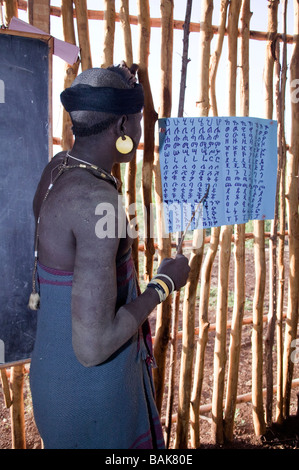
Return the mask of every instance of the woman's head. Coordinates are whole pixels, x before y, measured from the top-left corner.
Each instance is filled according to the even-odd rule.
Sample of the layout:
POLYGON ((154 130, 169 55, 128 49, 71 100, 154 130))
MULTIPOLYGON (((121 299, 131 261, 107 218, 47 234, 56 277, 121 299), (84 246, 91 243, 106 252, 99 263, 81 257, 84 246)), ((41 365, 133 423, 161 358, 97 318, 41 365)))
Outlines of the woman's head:
POLYGON ((113 66, 106 69, 100 68, 95 68, 84 71, 76 78, 70 88, 66 89, 61 95, 61 101, 65 108, 70 114, 73 125, 73 133, 77 136, 86 136, 98 134, 110 127, 113 123, 117 122, 122 115, 139 114, 143 108, 144 100, 142 86, 138 84, 135 75, 137 67, 133 65, 130 70, 124 62, 118 66, 113 66))

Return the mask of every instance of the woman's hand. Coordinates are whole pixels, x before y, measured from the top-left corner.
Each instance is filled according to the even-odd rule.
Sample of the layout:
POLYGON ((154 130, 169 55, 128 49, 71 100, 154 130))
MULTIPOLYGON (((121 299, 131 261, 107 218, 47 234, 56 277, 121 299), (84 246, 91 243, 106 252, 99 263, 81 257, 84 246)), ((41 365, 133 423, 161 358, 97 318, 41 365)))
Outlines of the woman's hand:
MULTIPOLYGON (((183 255, 177 254, 175 258, 164 258, 161 263, 157 271, 157 274, 164 274, 170 277, 173 281, 175 286, 175 290, 178 290, 186 284, 190 270, 189 264, 188 263, 188 259, 183 255)), ((165 282, 167 280, 163 279, 165 282)))

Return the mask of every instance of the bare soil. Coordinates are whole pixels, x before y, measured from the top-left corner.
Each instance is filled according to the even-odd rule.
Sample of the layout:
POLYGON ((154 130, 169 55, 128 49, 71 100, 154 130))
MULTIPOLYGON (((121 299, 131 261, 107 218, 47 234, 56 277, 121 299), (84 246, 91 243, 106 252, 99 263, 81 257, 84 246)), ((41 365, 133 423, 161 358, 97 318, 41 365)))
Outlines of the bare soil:
MULTIPOLYGON (((252 407, 251 402, 237 404, 236 409, 233 442, 225 444, 221 448, 238 449, 299 449, 299 419, 297 407, 297 394, 299 390, 293 389, 291 402, 290 417, 280 426, 274 423, 267 431, 265 436, 259 437, 255 436, 252 417, 252 407)), ((238 386, 238 394, 243 394, 251 392, 251 341, 252 325, 244 325, 242 332, 242 339, 238 386)), ((25 415, 26 449, 41 449, 41 440, 35 425, 33 413, 29 386, 28 373, 25 377, 24 393, 25 415)), ((206 352, 204 385, 202 393, 201 404, 212 403, 213 376, 214 332, 210 330, 206 352)), ((0 449, 12 449, 10 410, 5 407, 3 396, 0 389, 0 449)), ((252 248, 246 251, 246 297, 245 316, 251 316, 255 277, 254 272, 254 260, 252 248)), ((200 437, 202 449, 216 449, 220 447, 213 444, 211 437, 211 414, 206 414, 200 418, 200 437)), ((212 274, 211 289, 211 303, 209 317, 210 324, 215 321, 216 300, 218 276, 217 277, 218 261, 216 256, 212 274)), ((179 344, 176 378, 174 414, 177 408, 177 400, 180 359, 180 346, 179 344)), ((233 274, 233 254, 232 252, 231 263, 230 292, 233 298, 234 283, 233 274)), ((170 449, 174 442, 176 427, 175 422, 172 427, 170 449)), ((294 368, 294 378, 299 377, 299 365, 297 361, 294 368)), ((267 287, 265 301, 265 313, 267 313, 269 296, 267 287)), ((155 318, 155 312, 152 313, 150 320, 154 334, 155 318)), ((232 314, 232 297, 228 309, 228 319, 232 314)), ((227 347, 229 344, 230 330, 228 330, 227 339, 227 347)), ((274 345, 273 354, 275 363, 276 344, 274 345)), ((161 415, 165 417, 165 403, 161 415)), ((276 374, 274 369, 274 383, 276 380, 276 374)), ((273 407, 275 420, 275 401, 273 407)), ((164 395, 167 396, 167 384, 164 395)))

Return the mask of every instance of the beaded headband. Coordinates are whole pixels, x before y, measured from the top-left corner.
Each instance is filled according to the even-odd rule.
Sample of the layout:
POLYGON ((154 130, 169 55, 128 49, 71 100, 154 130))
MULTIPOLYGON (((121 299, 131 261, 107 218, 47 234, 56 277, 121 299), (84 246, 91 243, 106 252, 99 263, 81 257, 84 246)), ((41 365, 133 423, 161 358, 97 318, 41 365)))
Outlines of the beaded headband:
POLYGON ((136 83, 134 88, 125 89, 121 89, 109 87, 96 87, 84 84, 78 84, 66 89, 61 93, 60 98, 63 105, 67 112, 78 111, 96 111, 119 115, 126 114, 135 114, 141 112, 144 105, 144 97, 143 88, 141 84, 136 83))

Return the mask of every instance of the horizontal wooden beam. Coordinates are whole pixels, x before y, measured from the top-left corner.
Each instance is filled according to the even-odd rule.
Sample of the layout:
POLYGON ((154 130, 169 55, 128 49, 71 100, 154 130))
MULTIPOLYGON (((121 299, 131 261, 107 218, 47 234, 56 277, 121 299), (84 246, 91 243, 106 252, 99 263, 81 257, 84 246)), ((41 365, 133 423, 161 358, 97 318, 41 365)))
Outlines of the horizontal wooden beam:
MULTIPOLYGON (((266 41, 269 39, 269 33, 265 32, 252 30, 250 33, 250 38, 255 40, 266 41)), ((88 10, 88 19, 93 20, 104 20, 104 11, 92 10, 88 10)), ((51 6, 50 9, 50 13, 52 16, 61 17, 61 7, 51 6)), ((184 25, 184 20, 173 20, 173 28, 183 31, 184 25)), ((190 22, 190 32, 200 32, 200 23, 190 22)), ((161 27, 161 18, 151 18, 150 23, 151 27, 161 27)), ((18 0, 18 8, 21 10, 27 11, 27 0, 18 0)), ((138 16, 129 15, 131 25, 138 25, 138 16)), ((293 41, 293 35, 286 35, 286 42, 292 45, 293 41)), ((218 34, 219 30, 219 26, 212 26, 213 34, 218 34)), ((120 22, 120 17, 119 13, 116 13, 115 18, 117 22, 120 22)), ((278 39, 282 40, 282 34, 278 33, 277 36, 278 39)), ((238 35, 241 36, 241 29, 238 30, 238 35)), ((76 17, 76 13, 74 8, 74 17, 76 17)), ((227 30, 225 30, 225 35, 227 35, 227 30)))
MULTIPOLYGON (((247 403, 252 401, 252 393, 250 392, 245 394, 239 395, 236 398, 236 403, 247 403)), ((209 413, 212 409, 212 403, 208 403, 210 404, 205 404, 200 406, 199 413, 205 415, 203 414, 209 413)), ((299 387, 299 379, 294 379, 291 384, 291 388, 294 388, 299 387)), ((172 415, 172 422, 176 422, 177 420, 177 414, 172 415)), ((263 388, 262 392, 263 396, 266 396, 267 390, 263 388)), ((277 385, 273 385, 273 392, 275 393, 277 389, 277 385)), ((166 419, 167 418, 163 417, 161 419, 161 423, 164 424, 166 419)), ((225 406, 225 402, 224 401, 223 406, 224 407, 225 406)))

